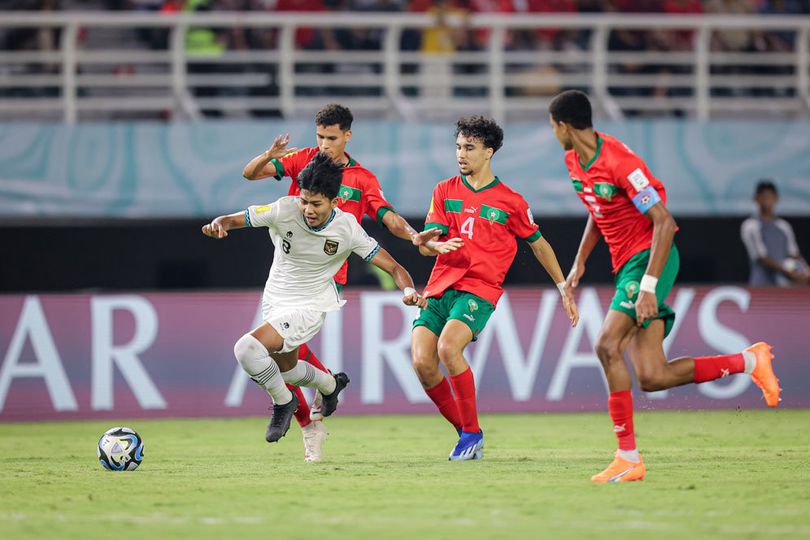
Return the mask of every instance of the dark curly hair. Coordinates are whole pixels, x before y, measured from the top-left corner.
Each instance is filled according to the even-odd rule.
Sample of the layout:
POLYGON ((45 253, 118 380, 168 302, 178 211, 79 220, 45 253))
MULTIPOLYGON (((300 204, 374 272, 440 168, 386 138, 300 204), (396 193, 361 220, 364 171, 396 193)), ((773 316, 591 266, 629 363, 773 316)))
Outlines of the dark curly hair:
POLYGON ((592 127, 592 111, 591 104, 586 94, 577 90, 568 90, 557 95, 552 101, 549 107, 549 111, 554 122, 563 122, 569 124, 576 129, 586 129, 592 127))
POLYGON ((318 152, 298 175, 298 183, 301 190, 306 190, 315 194, 321 194, 331 200, 337 196, 341 185, 342 180, 343 168, 323 152, 318 152))
POLYGON ((353 116, 349 108, 335 103, 331 103, 322 108, 316 115, 315 120, 316 126, 327 126, 338 125, 342 131, 347 131, 351 129, 353 120, 353 116))
POLYGON ((464 117, 458 120, 455 133, 456 137, 460 134, 466 137, 481 141, 484 147, 493 149, 493 153, 502 147, 503 141, 503 130, 494 120, 481 116, 472 116, 468 117, 464 117))

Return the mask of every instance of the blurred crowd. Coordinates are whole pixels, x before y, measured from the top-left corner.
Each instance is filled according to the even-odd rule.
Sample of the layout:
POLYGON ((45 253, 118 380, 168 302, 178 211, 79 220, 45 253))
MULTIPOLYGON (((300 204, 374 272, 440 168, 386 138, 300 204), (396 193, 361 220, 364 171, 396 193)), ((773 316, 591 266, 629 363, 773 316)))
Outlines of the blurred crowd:
MULTIPOLYGON (((436 22, 430 28, 405 30, 401 38, 401 50, 424 53, 423 67, 403 65, 402 72, 427 76, 428 84, 404 89, 406 94, 430 95, 431 88, 443 86, 435 82, 458 75, 486 74, 486 64, 449 63, 448 58, 458 52, 485 51, 491 33, 485 29, 472 29, 466 22, 470 14, 491 13, 531 14, 570 13, 756 14, 810 14, 810 0, 441 0, 437 1, 369 0, 4 0, 3 9, 37 10, 96 10, 101 9, 169 13, 184 11, 319 12, 399 12, 431 14, 436 22)), ((279 35, 276 29, 246 28, 191 28, 187 35, 186 48, 188 56, 211 57, 233 51, 276 49, 279 35)), ((295 36, 296 47, 301 50, 322 51, 374 51, 383 48, 384 32, 378 28, 299 28, 295 36)), ((647 87, 610 87, 609 92, 616 97, 688 97, 693 93, 690 85, 667 84, 667 77, 692 74, 692 65, 671 65, 628 61, 611 65, 610 73, 625 75, 653 75, 661 80, 647 87)), ((694 33, 689 31, 615 29, 609 34, 608 49, 616 52, 694 51, 694 33)), ((548 29, 512 30, 506 34, 505 49, 512 51, 587 51, 590 45, 591 30, 548 29)), ((794 47, 795 34, 791 31, 715 30, 711 37, 711 50, 719 52, 791 52, 794 47)), ((559 86, 542 82, 556 75, 576 71, 572 66, 551 63, 544 65, 507 65, 507 74, 526 75, 525 83, 506 90, 511 95, 544 95, 558 91, 559 86)), ((0 44, 4 50, 54 50, 58 48, 59 30, 22 28, 0 33, 0 44)), ((790 75, 792 68, 783 66, 746 66, 732 63, 728 65, 712 65, 712 73, 720 75, 790 75)), ((381 73, 382 65, 347 65, 324 64, 298 65, 295 71, 306 73, 328 73, 345 68, 348 73, 381 73)), ((135 31, 135 38, 143 48, 161 50, 168 47, 168 29, 140 29, 135 31)), ((712 89, 712 95, 792 95, 793 89, 765 88, 755 85, 744 90, 712 89)), ((479 87, 457 86, 449 90, 451 96, 486 95, 486 83, 479 87)), ((274 80, 271 86, 260 91, 260 95, 276 95, 276 69, 257 66, 274 80)), ((216 69, 211 62, 190 66, 191 73, 206 73, 216 69)), ((366 88, 352 95, 379 95, 381 88, 366 88)), ((337 95, 359 91, 355 89, 319 89, 337 95)), ((221 95, 221 90, 195 90, 196 95, 221 95)), ((220 73, 237 68, 225 66, 220 73)))
MULTIPOLYGON (((403 37, 403 49, 430 52, 447 52, 485 49, 488 33, 484 31, 470 31, 463 26, 447 23, 448 14, 463 18, 470 14, 489 13, 530 14, 559 13, 764 14, 810 14, 810 0, 442 0, 438 1, 416 0, 411 1, 395 0, 6 0, 0 4, 6 10, 106 9, 170 13, 183 11, 319 12, 391 12, 432 13, 436 18, 437 26, 418 33, 410 33, 403 37)), ((297 32, 296 43, 300 49, 320 50, 327 49, 372 50, 381 48, 382 33, 378 30, 327 31, 314 29, 297 32)), ((790 33, 735 30, 714 33, 712 43, 713 50, 732 51, 777 51, 790 49, 793 37, 790 33)), ((546 29, 535 31, 515 31, 508 34, 506 47, 515 50, 552 50, 581 49, 586 47, 588 35, 583 32, 546 29)), ((686 32, 636 31, 618 31, 611 34, 610 48, 617 50, 678 50, 691 48, 691 35, 686 32)), ((260 31, 236 29, 218 36, 218 42, 227 49, 267 48, 273 38, 260 31)), ((154 46, 165 46, 159 40, 154 46)))

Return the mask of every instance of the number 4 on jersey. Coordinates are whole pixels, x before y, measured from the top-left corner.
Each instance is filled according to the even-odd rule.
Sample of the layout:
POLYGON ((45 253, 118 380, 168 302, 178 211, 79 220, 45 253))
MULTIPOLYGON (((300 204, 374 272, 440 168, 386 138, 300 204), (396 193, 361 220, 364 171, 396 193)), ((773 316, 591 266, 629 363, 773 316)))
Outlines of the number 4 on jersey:
POLYGON ((473 237, 475 218, 470 216, 462 225, 460 229, 461 234, 466 234, 470 240, 473 237))

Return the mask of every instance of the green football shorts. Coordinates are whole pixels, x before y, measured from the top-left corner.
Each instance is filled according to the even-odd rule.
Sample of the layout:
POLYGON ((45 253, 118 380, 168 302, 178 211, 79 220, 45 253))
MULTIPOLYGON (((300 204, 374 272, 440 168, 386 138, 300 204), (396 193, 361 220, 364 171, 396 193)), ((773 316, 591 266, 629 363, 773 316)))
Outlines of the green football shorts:
POLYGON ((440 297, 432 297, 427 299, 428 303, 426 307, 420 310, 419 316, 413 323, 413 327, 424 326, 439 337, 444 327, 449 320, 458 320, 466 324, 472 332, 474 342, 484 328, 495 309, 494 305, 488 301, 471 293, 448 288, 440 297))
MULTIPOLYGON (((646 271, 650 255, 650 248, 636 254, 623 265, 616 275, 615 281, 616 291, 609 308, 624 313, 636 321, 635 303, 634 299, 638 295, 641 280, 646 271)), ((675 321, 675 312, 664 302, 671 291, 676 279, 680 264, 679 251, 673 243, 670 253, 656 287, 656 294, 659 310, 656 318, 664 320, 665 328, 665 336, 669 335, 675 321)), ((652 321, 648 320, 642 326, 646 329, 652 321)))

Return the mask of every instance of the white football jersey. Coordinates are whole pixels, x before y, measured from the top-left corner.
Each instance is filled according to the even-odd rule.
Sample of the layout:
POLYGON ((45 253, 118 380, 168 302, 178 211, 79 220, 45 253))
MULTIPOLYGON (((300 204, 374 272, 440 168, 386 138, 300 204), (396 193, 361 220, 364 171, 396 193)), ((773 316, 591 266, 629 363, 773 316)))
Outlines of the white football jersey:
POLYGON ((270 236, 275 247, 274 257, 265 288, 265 298, 273 307, 304 307, 321 311, 331 311, 339 309, 345 302, 338 293, 333 277, 353 251, 368 262, 376 255, 380 248, 376 240, 368 236, 353 216, 336 208, 325 224, 317 228, 312 228, 308 225, 298 204, 298 197, 288 196, 267 205, 249 207, 245 212, 246 223, 252 227, 268 227, 270 236))

